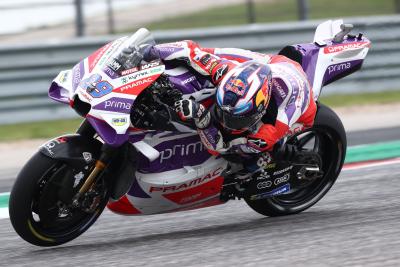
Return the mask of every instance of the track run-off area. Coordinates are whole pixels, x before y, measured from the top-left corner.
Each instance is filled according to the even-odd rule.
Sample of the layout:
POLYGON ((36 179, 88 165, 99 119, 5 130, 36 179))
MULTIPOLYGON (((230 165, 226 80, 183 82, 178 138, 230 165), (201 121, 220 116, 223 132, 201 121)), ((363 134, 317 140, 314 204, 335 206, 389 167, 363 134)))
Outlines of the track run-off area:
MULTIPOLYGON (((316 205, 301 214, 275 218, 265 217, 254 212, 242 201, 231 201, 223 205, 198 210, 167 214, 138 217, 125 217, 114 214, 106 210, 92 228, 72 242, 53 248, 42 248, 33 246, 25 242, 16 234, 7 218, 0 220, 0 263, 5 266, 179 266, 400 266, 400 140, 400 128, 396 128, 392 138, 378 141, 374 136, 374 131, 364 135, 349 135, 349 146, 344 168, 336 183, 328 194, 316 205)), ((10 185, 3 183, 0 188, 4 190, 0 197, 0 205, 6 210, 10 185)))

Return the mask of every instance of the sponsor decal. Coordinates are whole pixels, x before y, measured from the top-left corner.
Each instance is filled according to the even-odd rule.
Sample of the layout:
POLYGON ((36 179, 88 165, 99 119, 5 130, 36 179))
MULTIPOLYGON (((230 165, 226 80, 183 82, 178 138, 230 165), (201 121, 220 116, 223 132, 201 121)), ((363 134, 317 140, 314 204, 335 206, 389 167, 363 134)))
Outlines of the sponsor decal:
POLYGON ((227 83, 226 88, 227 91, 230 91, 240 96, 242 96, 246 93, 245 92, 246 85, 244 81, 240 79, 232 79, 227 83))
POLYGON ((60 75, 59 80, 60 83, 65 83, 67 81, 69 73, 69 71, 65 71, 60 75))
POLYGON ((104 68, 103 71, 106 75, 112 79, 115 79, 119 77, 119 75, 113 70, 109 67, 108 66, 104 68))
POLYGON ((188 78, 181 82, 182 85, 185 85, 191 82, 196 80, 196 77, 194 76, 192 76, 188 78))
POLYGON ((211 150, 215 149, 215 146, 209 141, 212 140, 214 142, 212 135, 207 132, 205 131, 207 130, 203 130, 199 132, 199 135, 202 142, 206 147, 206 148, 211 150))
POLYGON ((341 63, 329 66, 328 69, 328 73, 329 75, 334 72, 347 70, 347 69, 351 68, 351 63, 349 62, 344 62, 346 63, 341 63))
POLYGON ((183 42, 176 42, 172 43, 168 43, 158 44, 157 47, 174 47, 179 48, 183 47, 183 42))
POLYGON ((195 143, 186 144, 188 145, 182 144, 175 145, 171 148, 168 148, 162 151, 160 151, 159 163, 161 164, 167 160, 168 160, 176 156, 187 157, 185 156, 195 155, 195 154, 204 150, 204 147, 201 141, 199 141, 195 143))
POLYGON ((88 57, 89 68, 89 72, 92 72, 94 68, 99 62, 100 60, 109 48, 111 47, 112 43, 108 43, 110 44, 107 44, 98 50, 88 57))
POLYGON ((283 89, 280 83, 275 79, 273 79, 272 82, 274 87, 278 92, 281 98, 284 99, 287 97, 287 94, 283 89))
POLYGON ((209 54, 205 54, 204 56, 200 58, 200 62, 204 65, 207 65, 209 63, 211 59, 211 55, 209 54))
POLYGON ((114 58, 112 58, 107 64, 108 67, 112 70, 116 72, 117 72, 122 68, 122 64, 121 64, 114 58))
POLYGON ((290 166, 285 168, 274 172, 273 175, 278 175, 286 172, 292 169, 293 167, 294 166, 290 166))
POLYGON ((53 156, 55 154, 53 150, 53 148, 57 145, 68 142, 66 137, 61 137, 54 140, 52 140, 42 146, 42 147, 46 149, 49 154, 53 156))
POLYGON ((217 177, 222 173, 223 169, 224 168, 220 167, 215 170, 202 177, 199 177, 189 182, 176 185, 166 186, 151 186, 149 190, 150 193, 157 192, 163 192, 161 193, 169 192, 173 192, 182 190, 190 188, 194 186, 202 184, 203 182, 211 180, 217 177))
POLYGON ((260 182, 257 184, 257 188, 259 189, 263 189, 271 187, 272 183, 271 181, 262 181, 264 182, 260 182))
POLYGON ((367 47, 369 46, 369 42, 357 42, 353 43, 341 44, 338 45, 328 46, 324 48, 324 53, 326 54, 335 53, 347 50, 354 49, 362 48, 367 47))
POLYGON ((84 74, 84 64, 82 60, 80 63, 74 66, 73 71, 73 75, 72 79, 73 83, 73 89, 75 90, 78 86, 82 79, 84 74))
POLYGON ((139 69, 138 67, 134 67, 132 68, 127 70, 121 71, 121 75, 123 76, 131 74, 136 72, 140 70, 139 69))
POLYGON ((264 152, 266 153, 263 153, 261 157, 257 160, 257 166, 263 169, 267 168, 268 164, 272 161, 272 158, 269 152, 264 152))
POLYGON ((276 178, 274 181, 274 185, 278 185, 282 183, 287 182, 289 180, 290 176, 289 174, 285 174, 284 176, 276 178))
MULTIPOLYGON (((200 185, 182 191, 174 192, 164 194, 162 196, 175 203, 182 205, 197 202, 205 199, 219 194, 222 188, 223 181, 223 177, 219 176, 212 179, 200 185)), ((204 206, 208 206, 207 204, 204 206)))
POLYGON ((105 110, 116 112, 125 113, 129 113, 132 107, 131 100, 120 98, 113 97, 93 107, 94 109, 105 110))
POLYGON ((267 169, 271 169, 276 168, 276 163, 269 163, 271 164, 266 164, 268 165, 264 168, 267 169))
POLYGON ((155 81, 155 76, 151 76, 153 77, 144 78, 127 84, 115 89, 114 92, 127 94, 138 95, 141 91, 147 87, 152 83, 155 81))
POLYGON ((112 122, 113 125, 118 127, 123 126, 127 123, 127 118, 114 118, 113 117, 112 122))
POLYGON ((92 154, 89 152, 83 152, 82 155, 84 159, 87 163, 91 162, 93 158, 92 159, 92 154))
POLYGON ((215 60, 213 61, 210 63, 208 64, 210 65, 205 68, 208 69, 210 73, 212 73, 214 69, 218 64, 219 63, 215 60))
POLYGON ((75 180, 74 181, 73 188, 74 188, 79 185, 80 181, 84 178, 84 175, 82 171, 80 172, 74 176, 75 180))
POLYGON ((120 72, 121 76, 124 76, 128 75, 141 71, 144 71, 139 73, 129 77, 130 80, 134 80, 135 79, 140 78, 140 76, 144 76, 157 72, 161 71, 161 68, 155 68, 157 67, 161 65, 161 61, 157 60, 157 61, 150 62, 127 70, 124 70, 120 72), (155 69, 148 71, 150 72, 146 72, 143 70, 151 69, 149 68, 153 68, 155 69))
POLYGON ((83 96, 90 104, 92 100, 92 98, 85 92, 87 91, 81 91, 79 92, 81 96, 83 96))
POLYGON ((131 104, 126 102, 123 102, 115 100, 109 100, 105 101, 105 109, 111 108, 115 109, 124 110, 130 110, 131 108, 131 104))
POLYGON ((290 191, 290 184, 285 184, 287 185, 284 185, 271 191, 255 195, 252 195, 250 198, 250 200, 256 200, 270 197, 282 194, 287 192, 290 191))
POLYGON ((264 172, 262 172, 257 178, 256 180, 263 180, 271 178, 271 177, 268 173, 264 172))
POLYGON ((140 66, 140 69, 143 70, 159 66, 160 65, 160 61, 156 61, 148 63, 147 63, 140 66))
POLYGON ((225 64, 223 65, 217 69, 214 75, 213 80, 215 81, 219 81, 228 71, 228 66, 229 65, 225 64))
POLYGON ((90 77, 82 81, 81 80, 80 86, 84 89, 89 93, 89 95, 95 98, 99 98, 108 94, 112 92, 113 88, 111 84, 106 81, 102 80, 102 76, 98 74, 92 74, 90 77))

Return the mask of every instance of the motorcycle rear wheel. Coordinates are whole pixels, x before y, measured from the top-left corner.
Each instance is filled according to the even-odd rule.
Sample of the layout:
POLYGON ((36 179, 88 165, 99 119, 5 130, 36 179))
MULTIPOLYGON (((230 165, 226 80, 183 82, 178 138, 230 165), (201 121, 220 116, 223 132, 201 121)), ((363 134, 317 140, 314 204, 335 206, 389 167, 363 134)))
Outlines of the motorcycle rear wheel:
POLYGON ((342 123, 338 116, 328 107, 320 103, 313 127, 301 133, 289 138, 288 142, 295 143, 306 142, 305 138, 313 142, 313 150, 318 152, 322 160, 322 169, 324 173, 323 177, 320 177, 304 188, 270 198, 255 200, 245 199, 246 203, 255 211, 263 215, 272 217, 295 214, 299 213, 315 205, 331 188, 339 175, 343 165, 346 153, 347 141, 345 131, 342 123))
POLYGON ((108 192, 107 187, 104 181, 100 181, 96 184, 97 196, 93 197, 92 210, 79 208, 72 208, 71 197, 77 190, 76 181, 76 177, 81 177, 79 185, 85 180, 90 170, 88 165, 85 170, 78 170, 73 168, 65 163, 48 157, 39 152, 30 159, 18 175, 17 179, 11 191, 9 203, 9 213, 11 222, 15 230, 23 239, 32 244, 39 246, 56 246, 65 243, 74 239, 86 231, 97 219, 104 209, 108 201, 108 192))

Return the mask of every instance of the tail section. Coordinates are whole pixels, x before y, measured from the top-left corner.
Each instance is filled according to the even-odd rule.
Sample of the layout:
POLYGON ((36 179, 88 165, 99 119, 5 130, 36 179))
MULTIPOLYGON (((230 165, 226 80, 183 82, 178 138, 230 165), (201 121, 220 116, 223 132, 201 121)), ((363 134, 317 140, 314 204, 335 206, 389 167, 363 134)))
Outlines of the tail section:
POLYGON ((369 49, 371 42, 361 34, 356 35, 358 36, 348 34, 352 28, 352 24, 343 24, 342 20, 333 21, 329 20, 319 25, 316 30, 314 38, 314 43, 300 44, 288 46, 281 50, 280 54, 284 55, 298 62, 302 66, 312 85, 315 101, 319 97, 322 87, 339 79, 349 75, 354 72, 360 69, 369 49))

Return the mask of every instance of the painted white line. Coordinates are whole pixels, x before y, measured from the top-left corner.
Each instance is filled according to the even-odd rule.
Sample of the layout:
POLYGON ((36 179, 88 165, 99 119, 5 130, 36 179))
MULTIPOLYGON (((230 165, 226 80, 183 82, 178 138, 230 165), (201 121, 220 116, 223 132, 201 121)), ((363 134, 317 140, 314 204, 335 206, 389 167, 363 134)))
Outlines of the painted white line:
POLYGON ((10 194, 10 192, 6 192, 4 193, 0 193, 0 197, 3 196, 9 196, 10 194))
POLYGON ((0 208, 0 219, 5 219, 9 218, 9 213, 8 208, 0 208))

